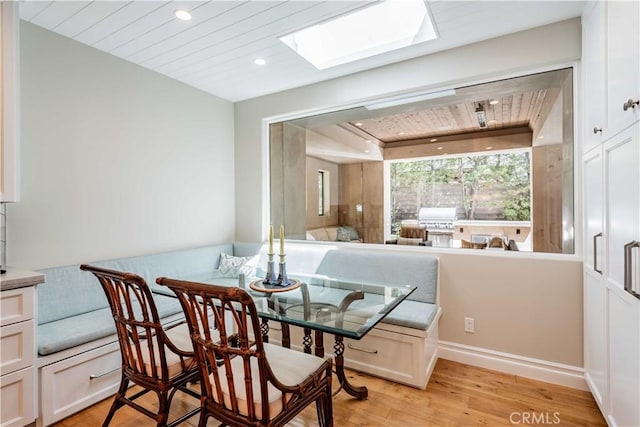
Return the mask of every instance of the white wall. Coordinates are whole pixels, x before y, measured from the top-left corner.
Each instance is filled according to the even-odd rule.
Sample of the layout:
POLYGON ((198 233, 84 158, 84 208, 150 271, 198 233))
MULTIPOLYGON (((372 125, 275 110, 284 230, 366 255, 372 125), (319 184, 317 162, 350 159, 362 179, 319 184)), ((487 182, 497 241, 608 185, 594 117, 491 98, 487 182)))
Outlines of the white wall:
MULTIPOLYGON (((236 223, 243 226, 236 229, 236 239, 243 241, 257 241, 265 238, 268 222, 268 194, 265 190, 268 177, 266 136, 262 135, 264 118, 319 111, 335 107, 353 105, 364 100, 420 89, 453 87, 460 83, 475 82, 572 62, 580 59, 581 45, 580 19, 575 19, 462 47, 329 81, 237 103, 235 107, 236 157, 236 223)), ((442 253, 442 301, 441 340, 569 365, 582 366, 582 279, 578 257, 554 258, 522 253, 512 254, 518 261, 491 256, 487 257, 468 252, 442 253), (462 333, 462 318, 468 314, 475 318, 478 331, 475 335, 462 333)))
POLYGON ((21 46, 22 200, 8 206, 8 264, 34 269, 230 241, 234 239, 234 196, 233 105, 229 102, 22 21, 21 46))

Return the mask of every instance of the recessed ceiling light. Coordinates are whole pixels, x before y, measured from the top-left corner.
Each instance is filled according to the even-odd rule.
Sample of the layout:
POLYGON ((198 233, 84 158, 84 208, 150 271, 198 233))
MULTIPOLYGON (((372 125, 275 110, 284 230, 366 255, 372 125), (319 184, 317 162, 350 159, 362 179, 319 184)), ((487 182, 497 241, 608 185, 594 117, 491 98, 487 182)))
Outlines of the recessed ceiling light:
POLYGON ((369 150, 367 149, 363 151, 366 153, 369 153, 369 150))
POLYGON ((491 120, 487 122, 489 125, 494 124, 498 123, 497 122, 497 120, 491 120))
POLYGON ((355 125, 356 126, 360 127, 361 126, 364 124, 360 122, 356 122, 355 125))
POLYGON ((494 105, 499 104, 499 100, 492 100, 489 103, 490 105, 494 105))
POLYGON ((179 19, 184 21, 188 21, 192 19, 191 13, 185 10, 176 10, 175 12, 175 16, 179 19))
POLYGON ((430 139, 430 142, 436 142, 437 140, 437 138, 434 138, 430 139))
POLYGON ((436 148, 438 149, 436 150, 441 150, 444 148, 441 146, 436 148))
POLYGON ((405 133, 401 131, 396 133, 398 134, 396 135, 404 135, 405 133))
POLYGON ((254 60, 254 64, 259 65, 265 65, 267 61, 262 58, 257 58, 254 60))
POLYGON ((540 135, 539 134, 538 139, 543 139, 546 137, 544 135, 540 135))
POLYGON ((368 143, 372 143, 372 141, 371 140, 367 140, 364 142, 368 143))
POLYGON ((489 150, 493 149, 493 147, 491 146, 489 146, 484 149, 489 150))

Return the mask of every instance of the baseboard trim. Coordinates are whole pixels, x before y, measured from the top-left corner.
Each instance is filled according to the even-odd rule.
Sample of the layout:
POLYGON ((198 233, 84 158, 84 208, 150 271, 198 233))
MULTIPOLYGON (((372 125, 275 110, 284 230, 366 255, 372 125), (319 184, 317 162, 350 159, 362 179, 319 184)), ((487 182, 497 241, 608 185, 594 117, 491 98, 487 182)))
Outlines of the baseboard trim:
POLYGON ((448 360, 485 368, 542 381, 587 391, 589 390, 584 375, 584 370, 580 367, 556 363, 502 352, 445 341, 438 341, 438 357, 448 360))

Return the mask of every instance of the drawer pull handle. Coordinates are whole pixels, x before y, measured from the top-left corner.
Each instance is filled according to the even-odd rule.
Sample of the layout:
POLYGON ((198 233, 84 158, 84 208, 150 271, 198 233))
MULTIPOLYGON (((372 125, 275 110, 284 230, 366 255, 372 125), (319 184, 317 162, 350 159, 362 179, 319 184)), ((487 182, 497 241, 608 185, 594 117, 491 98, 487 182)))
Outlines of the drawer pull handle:
POLYGON ((378 352, 378 350, 376 349, 372 350, 355 346, 354 346, 350 343, 346 346, 350 349, 367 353, 373 354, 377 354, 378 352))
POLYGON ((120 367, 114 369, 101 374, 91 374, 89 377, 90 380, 97 379, 104 377, 112 373, 120 370, 122 368, 120 367))
POLYGON ((593 132, 594 134, 601 133, 602 135, 602 128, 595 127, 593 128, 593 132))

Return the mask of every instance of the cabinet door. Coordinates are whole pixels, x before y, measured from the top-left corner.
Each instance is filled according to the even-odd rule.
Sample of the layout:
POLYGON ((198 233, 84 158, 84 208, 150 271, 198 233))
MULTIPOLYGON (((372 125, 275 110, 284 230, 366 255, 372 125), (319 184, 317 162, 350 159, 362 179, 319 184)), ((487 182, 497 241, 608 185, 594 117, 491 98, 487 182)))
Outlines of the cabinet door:
POLYGON ((611 426, 640 426, 640 304, 640 300, 617 288, 609 288, 609 346, 610 404, 608 420, 611 426))
POLYGON ((604 146, 605 172, 605 230, 606 250, 605 277, 609 285, 624 289, 624 269, 625 245, 631 242, 640 240, 640 124, 636 124, 610 139, 604 146))
POLYGON ((584 155, 584 222, 585 226, 584 249, 584 264, 586 268, 598 274, 602 272, 604 259, 603 254, 603 172, 602 155, 601 146, 584 155))
POLYGON ((584 281, 584 347, 585 379, 603 414, 608 412, 607 377, 607 311, 607 305, 605 288, 602 276, 592 270, 585 268, 584 281))
POLYGON ((623 104, 630 99, 635 100, 640 100, 640 1, 607 1, 607 48, 608 56, 607 73, 609 106, 608 110, 609 126, 616 131, 623 129, 640 118, 640 105, 623 111, 623 104))
POLYGON ((606 2, 596 2, 592 9, 586 13, 583 19, 583 55, 584 77, 584 99, 586 124, 584 150, 586 151, 603 142, 603 134, 607 128, 607 100, 606 93, 607 89, 606 68, 606 2))
POLYGON ((584 155, 584 222, 585 226, 584 277, 584 349, 585 379, 603 413, 607 413, 607 359, 606 310, 607 306, 604 280, 602 274, 604 257, 603 252, 604 241, 603 230, 603 172, 602 147, 597 147, 584 155))

